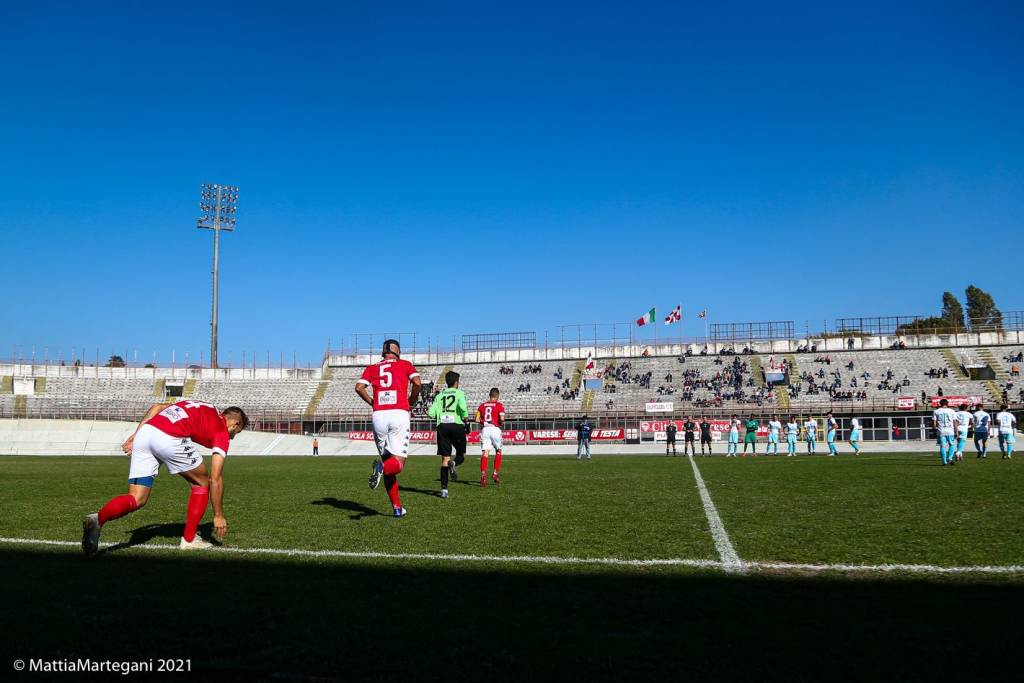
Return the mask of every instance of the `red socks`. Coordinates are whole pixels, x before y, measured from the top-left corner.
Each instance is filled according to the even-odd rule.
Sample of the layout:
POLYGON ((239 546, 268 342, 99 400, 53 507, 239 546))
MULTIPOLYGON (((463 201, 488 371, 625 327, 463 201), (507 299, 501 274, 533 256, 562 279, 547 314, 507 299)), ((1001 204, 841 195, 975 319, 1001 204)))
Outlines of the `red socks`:
POLYGON ((192 542, 195 538, 198 526, 206 510, 209 500, 209 487, 192 486, 187 508, 187 512, 184 530, 183 537, 186 542, 192 542))
POLYGON ((394 476, 401 472, 404 468, 404 458, 392 456, 383 461, 383 474, 386 476, 394 476))
POLYGON ((384 475, 384 481, 385 489, 393 507, 397 509, 401 507, 397 477, 393 475, 384 475))
POLYGON ((488 463, 488 456, 485 454, 481 456, 480 467, 481 474, 486 474, 487 467, 488 463))
POLYGON ((502 460, 502 450, 497 450, 495 455, 494 468, 494 472, 497 473, 500 471, 502 460))
POLYGON ((122 517, 134 511, 139 507, 135 497, 129 494, 123 494, 112 499, 104 506, 99 510, 98 515, 99 524, 102 526, 108 521, 122 517))
POLYGON ((400 508, 401 504, 397 479, 397 475, 404 469, 404 458, 392 456, 383 461, 383 465, 384 483, 387 494, 394 508, 400 508))

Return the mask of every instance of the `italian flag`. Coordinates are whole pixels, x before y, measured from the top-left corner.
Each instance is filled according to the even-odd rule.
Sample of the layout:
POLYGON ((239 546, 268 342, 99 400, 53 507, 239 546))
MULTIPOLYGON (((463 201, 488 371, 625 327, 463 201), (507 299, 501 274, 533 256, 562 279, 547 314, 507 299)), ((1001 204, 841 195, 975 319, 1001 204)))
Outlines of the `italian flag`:
POLYGON ((642 327, 648 324, 654 324, 656 317, 656 308, 651 308, 646 314, 641 317, 637 319, 637 325, 642 327))

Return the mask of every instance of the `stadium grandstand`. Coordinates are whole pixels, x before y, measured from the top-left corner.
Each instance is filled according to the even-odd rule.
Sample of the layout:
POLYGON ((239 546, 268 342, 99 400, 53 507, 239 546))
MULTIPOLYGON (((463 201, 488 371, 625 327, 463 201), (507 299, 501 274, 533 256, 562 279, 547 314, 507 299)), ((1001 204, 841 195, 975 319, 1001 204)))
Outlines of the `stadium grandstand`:
MULTIPOLYGON (((614 430, 620 441, 634 443, 650 439, 662 421, 700 414, 718 418, 734 414, 767 417, 773 414, 821 415, 830 410, 838 415, 845 434, 848 417, 866 418, 865 440, 886 440, 894 437, 910 440, 927 438, 926 417, 940 396, 955 402, 1024 405, 1024 391, 1017 378, 1024 353, 1024 330, 1016 313, 1008 315, 1010 329, 960 333, 868 334, 864 328, 881 329, 873 322, 846 334, 777 339, 779 331, 792 334, 793 324, 729 324, 700 341, 644 344, 632 339, 573 338, 540 344, 533 333, 466 335, 459 349, 420 348, 408 341, 405 355, 420 371, 425 391, 414 409, 414 429, 430 430, 424 413, 448 370, 457 369, 470 402, 482 400, 491 387, 499 388, 510 413, 510 430, 567 430, 585 413, 600 427, 614 430)), ((326 350, 320 367, 204 368, 73 365, 17 361, 0 365, 0 418, 42 418, 134 421, 153 401, 191 399, 246 408, 257 430, 297 434, 343 435, 369 430, 369 413, 352 389, 365 366, 376 361, 380 335, 361 335, 352 348, 326 350)))

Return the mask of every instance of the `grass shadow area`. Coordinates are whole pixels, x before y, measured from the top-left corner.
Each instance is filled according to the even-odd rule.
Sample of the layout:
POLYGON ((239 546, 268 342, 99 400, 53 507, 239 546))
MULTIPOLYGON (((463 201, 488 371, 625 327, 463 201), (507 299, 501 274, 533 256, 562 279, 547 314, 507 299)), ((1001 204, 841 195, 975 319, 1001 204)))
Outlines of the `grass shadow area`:
POLYGON ((0 550, 0 581, 9 588, 0 611, 7 635, 0 643, 0 661, 88 657, 94 660, 192 659, 191 680, 522 680, 530 676, 584 680, 643 680, 699 677, 804 680, 859 676, 874 680, 926 680, 1007 667, 1011 649, 998 634, 1013 633, 1024 606, 1024 585, 900 579, 884 581, 810 577, 732 576, 711 572, 619 571, 588 569, 497 570, 490 564, 457 569, 426 562, 385 563, 177 556, 139 552, 115 553, 89 560, 69 551, 0 550), (972 638, 973 628, 983 628, 985 636, 972 638))

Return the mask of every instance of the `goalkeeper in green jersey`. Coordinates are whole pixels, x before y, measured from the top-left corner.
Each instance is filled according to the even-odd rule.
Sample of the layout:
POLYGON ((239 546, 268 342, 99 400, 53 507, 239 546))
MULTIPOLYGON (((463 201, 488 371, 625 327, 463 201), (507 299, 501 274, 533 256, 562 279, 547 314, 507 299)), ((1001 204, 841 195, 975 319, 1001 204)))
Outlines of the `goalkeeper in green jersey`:
POLYGON ((440 498, 448 499, 448 479, 457 480, 456 466, 462 464, 467 449, 468 417, 468 407, 464 392, 458 388, 460 374, 450 370, 445 375, 446 388, 437 394, 428 412, 428 416, 436 421, 438 453, 441 457, 440 477, 441 483, 440 498), (454 447, 455 453, 454 459, 450 456, 454 447))

